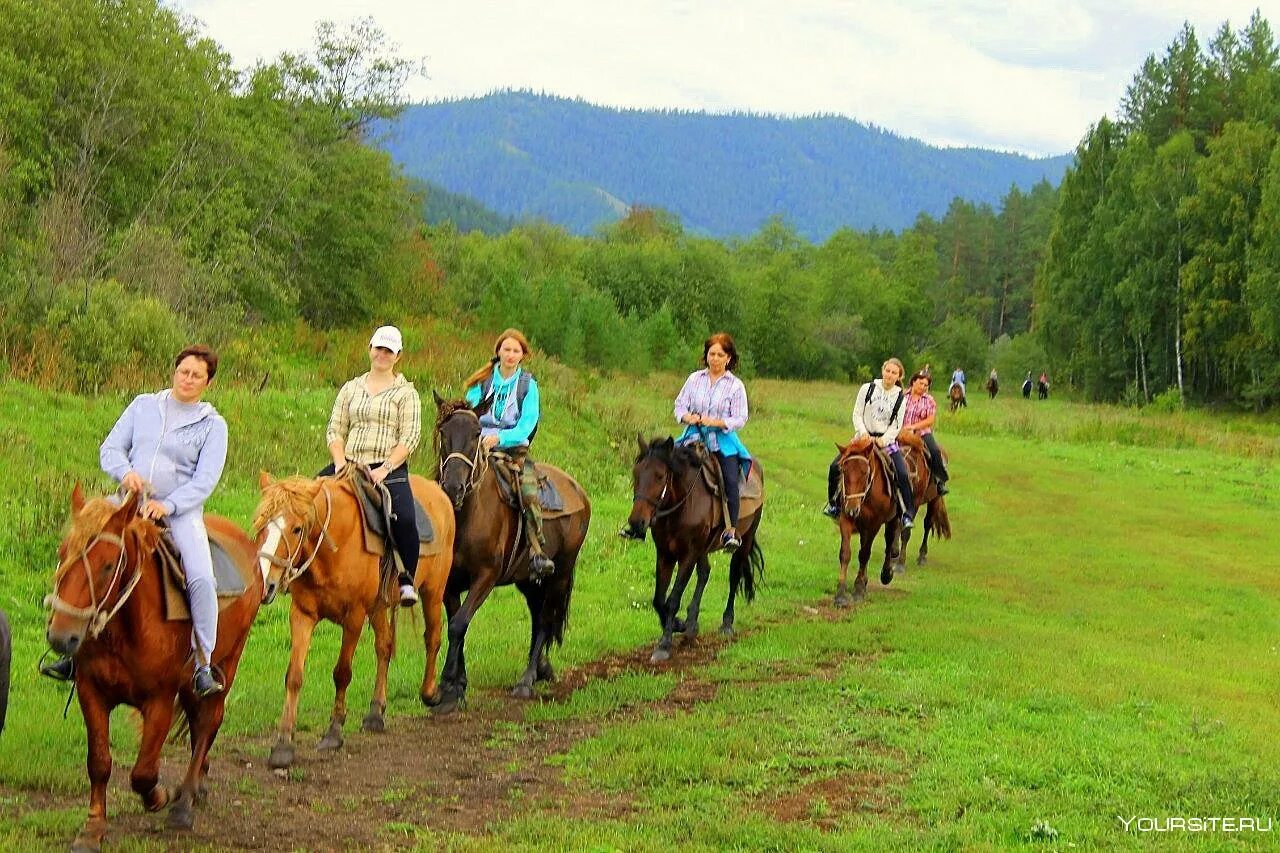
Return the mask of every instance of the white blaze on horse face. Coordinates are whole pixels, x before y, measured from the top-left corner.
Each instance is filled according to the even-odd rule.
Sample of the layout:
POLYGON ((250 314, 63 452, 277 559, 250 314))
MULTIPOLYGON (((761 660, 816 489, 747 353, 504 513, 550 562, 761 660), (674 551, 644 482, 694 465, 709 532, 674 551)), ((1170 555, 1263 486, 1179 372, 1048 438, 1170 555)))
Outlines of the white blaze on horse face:
MULTIPOLYGON (((268 523, 268 535, 262 551, 267 554, 278 556, 277 551, 284 534, 284 516, 278 516, 268 523)), ((271 565, 270 561, 263 555, 259 560, 264 585, 266 584, 271 565)))

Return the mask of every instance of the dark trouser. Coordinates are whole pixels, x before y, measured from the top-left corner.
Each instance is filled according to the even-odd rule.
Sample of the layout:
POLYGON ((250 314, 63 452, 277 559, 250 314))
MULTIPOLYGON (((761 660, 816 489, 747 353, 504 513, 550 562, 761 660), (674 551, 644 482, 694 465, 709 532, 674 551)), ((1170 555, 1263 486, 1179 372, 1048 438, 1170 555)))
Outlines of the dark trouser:
POLYGON ((741 471, 739 457, 735 456, 730 456, 717 452, 715 455, 720 467, 729 517, 729 526, 736 529, 739 520, 740 500, 740 477, 741 471))
MULTIPOLYGON (((401 581, 412 583, 418 562, 419 544, 414 498, 409 481, 409 471, 405 462, 400 467, 393 469, 383 482, 390 494, 392 507, 391 532, 395 547, 403 566, 401 581)), ((332 476, 335 472, 335 467, 331 462, 316 476, 332 476)), ((370 468, 377 467, 381 462, 369 463, 370 468)))
POLYGON ((906 516, 914 518, 916 507, 913 488, 905 461, 900 450, 896 450, 889 454, 895 469, 895 478, 906 516))
POLYGON ((950 478, 940 449, 933 434, 929 432, 920 436, 929 449, 928 461, 931 472, 939 483, 944 483, 950 478))
POLYGON ((838 492, 841 474, 839 464, 840 455, 839 453, 829 467, 828 478, 828 503, 833 506, 837 504, 839 496, 838 492))

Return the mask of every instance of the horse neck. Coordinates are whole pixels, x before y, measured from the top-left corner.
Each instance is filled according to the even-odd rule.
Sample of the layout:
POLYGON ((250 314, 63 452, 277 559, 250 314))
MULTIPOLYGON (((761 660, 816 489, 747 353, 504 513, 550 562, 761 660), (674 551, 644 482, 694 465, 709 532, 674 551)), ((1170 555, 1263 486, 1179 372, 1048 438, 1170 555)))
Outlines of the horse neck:
MULTIPOLYGON (((343 552, 349 544, 362 547, 360 526, 364 524, 358 499, 348 488, 323 486, 317 493, 313 508, 315 512, 315 526, 310 535, 308 544, 315 556, 306 572, 298 577, 298 582, 321 586, 326 585, 331 575, 340 570, 343 564, 343 552), (331 542, 338 547, 336 551, 330 546, 331 542)), ((311 555, 299 556, 303 562, 311 555)))
POLYGON ((666 463, 669 471, 671 487, 671 505, 681 504, 680 511, 658 518, 658 523, 668 521, 682 527, 701 523, 703 510, 697 508, 693 499, 699 490, 709 499, 712 497, 702 478, 700 465, 692 464, 683 474, 679 474, 674 464, 666 463))
MULTIPOLYGON (((109 644, 114 640, 138 649, 142 632, 154 630, 154 626, 164 620, 164 607, 162 586, 160 578, 161 567, 154 548, 138 558, 140 577, 136 586, 124 604, 103 630, 99 639, 109 644)), ((121 581, 126 587, 133 575, 131 567, 127 567, 121 581)))

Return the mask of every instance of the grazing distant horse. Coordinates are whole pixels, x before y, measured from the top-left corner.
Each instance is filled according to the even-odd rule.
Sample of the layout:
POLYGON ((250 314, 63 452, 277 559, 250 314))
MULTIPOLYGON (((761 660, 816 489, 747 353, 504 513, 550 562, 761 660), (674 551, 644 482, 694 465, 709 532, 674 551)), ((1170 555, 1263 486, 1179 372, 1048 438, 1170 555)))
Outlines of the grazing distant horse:
POLYGON ((11 630, 6 614, 0 609, 0 732, 2 734, 5 724, 10 683, 11 644, 11 630))
POLYGON ((986 383, 986 389, 989 394, 989 399, 994 400, 998 394, 999 386, 998 379, 995 377, 989 377, 986 383))
POLYGON ((206 514, 205 522, 211 541, 221 544, 237 565, 247 588, 221 608, 211 664, 220 671, 224 691, 201 700, 193 693, 192 623, 167 620, 159 528, 151 521, 138 517, 139 497, 135 492, 119 507, 105 497, 86 502, 78 484, 71 495, 72 520, 60 547, 46 639, 56 652, 75 655, 75 686, 88 736, 88 770, 91 792, 88 818, 72 850, 98 850, 107 830, 106 791, 112 765, 109 716, 114 707, 127 704, 141 712, 142 728, 138 757, 131 774, 131 785, 149 812, 170 804, 170 792, 159 784, 159 756, 174 719, 176 699, 190 729, 191 756, 185 777, 176 792, 166 822, 171 829, 190 829, 194 823, 193 805, 208 769, 208 752, 222 722, 226 700, 233 688, 238 664, 263 596, 262 578, 254 568, 256 548, 244 533, 225 518, 206 514))
POLYGON ((543 502, 545 553, 556 565, 552 575, 537 583, 530 578, 529 551, 521 513, 504 501, 495 458, 483 449, 479 419, 494 402, 491 395, 472 408, 464 401, 446 401, 435 394, 438 413, 434 435, 441 486, 452 501, 458 519, 453 564, 445 594, 445 605, 449 618, 449 644, 437 713, 451 713, 464 703, 467 684, 464 649, 469 622, 496 586, 514 584, 525 598, 531 616, 531 640, 526 668, 512 691, 514 696, 531 699, 535 683, 555 678, 547 653, 550 645, 562 642, 570 604, 576 563, 589 526, 591 509, 587 494, 575 480, 558 468, 538 462, 538 472, 557 488, 564 502, 564 512, 556 514, 543 502))
MULTIPOLYGON (((676 446, 673 438, 655 439, 647 444, 638 436, 640 451, 633 468, 633 506, 624 532, 628 538, 642 540, 646 530, 652 531, 656 552, 656 579, 653 606, 664 631, 650 660, 655 663, 669 659, 674 632, 683 632, 686 643, 697 637, 701 598, 710 575, 709 552, 719 549, 724 522, 720 499, 709 490, 700 461, 693 448, 676 446), (681 598, 696 565, 698 580, 683 623, 677 619, 681 598), (674 569, 676 573, 675 584, 667 595, 674 569)), ((758 578, 766 564, 756 536, 762 513, 762 501, 741 516, 737 529, 742 543, 730 559, 728 601, 722 618, 721 633, 730 637, 733 633, 735 596, 740 589, 749 603, 753 599, 758 578)), ((753 471, 758 471, 758 463, 753 461, 753 471)))
POLYGON ((967 407, 967 402, 964 390, 959 384, 952 384, 949 389, 948 394, 948 398, 950 402, 950 412, 954 413, 961 407, 967 407))
MULTIPOLYGON (((291 766, 295 757, 294 733, 305 664, 316 625, 326 619, 342 627, 342 643, 333 672, 335 694, 329 728, 316 747, 321 750, 335 750, 343 744, 342 728, 347 714, 346 692, 352 677, 352 660, 366 621, 373 627, 376 661, 375 683, 369 709, 361 724, 364 731, 384 732, 389 662, 395 651, 395 611, 399 606, 398 588, 388 591, 379 572, 382 556, 367 545, 365 523, 355 489, 356 466, 351 465, 338 477, 272 479, 265 471, 259 477, 262 496, 254 521, 268 604, 278 592, 289 592, 292 600, 290 616, 291 652, 285 679, 285 698, 276 741, 267 760, 274 770, 291 766)), ((437 699, 436 660, 440 643, 442 598, 451 563, 455 530, 452 507, 437 483, 410 474, 411 491, 429 517, 435 534, 430 553, 419 558, 415 579, 424 613, 425 670, 419 697, 428 705, 437 699)))
POLYGON ((893 579, 893 566, 898 557, 899 510, 893 484, 894 471, 891 464, 886 466, 882 454, 875 452, 874 439, 862 435, 846 445, 837 445, 839 452, 837 462, 840 472, 838 503, 841 512, 836 519, 841 541, 839 552, 839 580, 834 602, 836 607, 848 607, 851 603, 865 598, 867 583, 866 571, 875 537, 884 528, 885 556, 880 577, 882 584, 888 585, 893 579), (850 540, 856 531, 859 538, 858 569, 851 597, 847 582, 847 574, 851 556, 850 540))

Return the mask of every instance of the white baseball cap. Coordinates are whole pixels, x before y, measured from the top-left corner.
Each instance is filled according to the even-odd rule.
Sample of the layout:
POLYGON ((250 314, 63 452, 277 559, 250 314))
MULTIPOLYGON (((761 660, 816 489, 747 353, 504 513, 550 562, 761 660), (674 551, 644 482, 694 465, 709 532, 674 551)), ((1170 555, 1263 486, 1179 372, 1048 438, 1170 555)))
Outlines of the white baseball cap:
POLYGON ((402 336, 400 330, 394 326, 387 325, 377 328, 370 339, 370 347, 383 347, 390 350, 394 353, 400 353, 402 349, 402 336))

